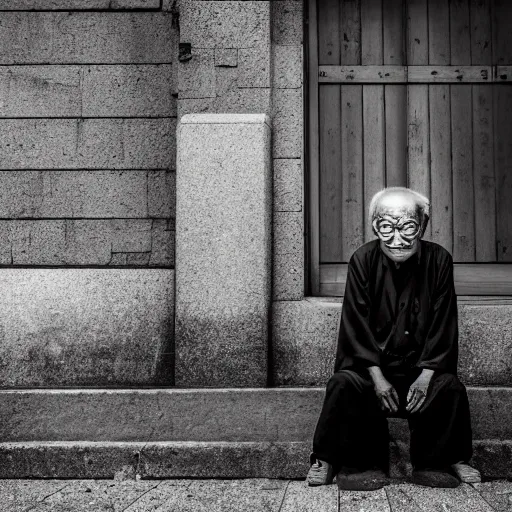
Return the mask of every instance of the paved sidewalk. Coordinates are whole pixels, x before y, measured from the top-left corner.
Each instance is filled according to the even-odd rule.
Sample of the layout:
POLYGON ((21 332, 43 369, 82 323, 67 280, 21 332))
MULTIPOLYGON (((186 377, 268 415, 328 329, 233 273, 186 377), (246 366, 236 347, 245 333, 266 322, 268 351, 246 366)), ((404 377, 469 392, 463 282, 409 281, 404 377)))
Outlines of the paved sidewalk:
POLYGON ((304 481, 293 481, 258 479, 241 480, 167 480, 163 481, 65 480, 0 480, 0 512, 50 511, 61 512, 122 512, 236 512, 240 511, 255 512, 429 512, 503 512, 512 510, 512 482, 498 481, 472 485, 463 484, 456 489, 432 489, 403 483, 391 485, 379 491, 367 492, 339 492, 336 485, 317 488, 308 488, 304 481))

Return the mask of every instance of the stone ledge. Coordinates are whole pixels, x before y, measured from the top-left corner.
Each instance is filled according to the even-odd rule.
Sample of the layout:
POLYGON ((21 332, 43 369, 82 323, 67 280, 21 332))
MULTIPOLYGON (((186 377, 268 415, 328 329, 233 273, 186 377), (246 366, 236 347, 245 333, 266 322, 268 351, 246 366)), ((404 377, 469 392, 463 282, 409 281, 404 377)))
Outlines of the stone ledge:
POLYGON ((265 114, 221 114, 213 113, 211 114, 186 114, 181 117, 179 125, 190 124, 231 124, 265 124, 271 128, 271 122, 269 116, 265 114))
MULTIPOLYGON (((0 390, 0 407, 3 419, 0 425, 0 439, 5 442, 86 440, 98 442, 130 442, 142 440, 153 442, 173 441, 214 442, 311 442, 324 397, 324 388, 210 389, 167 389, 114 390, 110 389, 44 390, 0 390)), ((468 388, 472 414, 473 434, 475 439, 512 439, 512 388, 468 388)), ((404 441, 408 439, 407 421, 403 420, 390 420, 390 430, 393 440, 404 441)))
MULTIPOLYGON (((304 479, 307 472, 310 444, 302 442, 274 443, 224 443, 176 442, 146 443, 142 442, 122 443, 59 442, 53 443, 0 443, 0 478, 64 478, 69 479, 112 478, 119 473, 130 476, 140 475, 144 479, 175 478, 283 478, 304 479)), ((475 455, 473 462, 482 472, 484 478, 512 478, 512 441, 485 440, 474 442, 475 455)), ((398 448, 391 447, 391 477, 401 479, 405 478, 410 470, 406 460, 396 458, 402 456, 405 448, 403 444, 398 448)))
MULTIPOLYGON (((337 334, 341 305, 340 299, 308 297, 301 301, 281 301, 273 303, 273 351, 274 367, 273 382, 277 385, 323 385, 331 375, 334 364, 337 334)), ((479 304, 459 303, 459 376, 466 385, 512 385, 512 324, 509 320, 512 315, 512 304, 479 304)))

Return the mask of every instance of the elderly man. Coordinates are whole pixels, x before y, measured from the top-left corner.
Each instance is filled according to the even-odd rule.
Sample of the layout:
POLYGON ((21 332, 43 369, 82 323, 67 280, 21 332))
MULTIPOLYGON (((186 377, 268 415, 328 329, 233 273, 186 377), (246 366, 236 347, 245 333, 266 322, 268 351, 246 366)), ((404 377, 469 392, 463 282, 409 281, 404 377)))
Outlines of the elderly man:
POLYGON ((339 488, 357 490, 377 489, 386 484, 389 461, 389 446, 387 416, 407 417, 411 435, 410 450, 413 483, 435 487, 456 487, 460 481, 479 481, 479 473, 467 464, 472 454, 472 438, 468 400, 465 388, 457 377, 458 340, 457 305, 454 287, 452 258, 446 250, 437 244, 421 240, 429 219, 429 200, 422 195, 407 188, 395 187, 382 190, 373 197, 368 209, 376 239, 357 249, 350 259, 341 318, 334 376, 328 381, 325 399, 314 437, 310 471, 307 478, 309 485, 321 485, 331 483, 335 474, 339 488))

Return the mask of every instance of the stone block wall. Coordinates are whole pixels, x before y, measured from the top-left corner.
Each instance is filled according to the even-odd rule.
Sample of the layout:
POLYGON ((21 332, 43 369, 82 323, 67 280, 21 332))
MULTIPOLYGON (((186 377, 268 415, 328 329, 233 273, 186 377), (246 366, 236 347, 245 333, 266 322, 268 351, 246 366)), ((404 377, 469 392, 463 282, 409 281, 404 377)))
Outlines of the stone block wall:
POLYGON ((172 55, 177 55, 177 28, 171 8, 162 9, 160 0, 1 0, 0 5, 0 171, 0 265, 40 266, 125 266, 174 267, 175 141, 177 106, 176 62, 172 55))

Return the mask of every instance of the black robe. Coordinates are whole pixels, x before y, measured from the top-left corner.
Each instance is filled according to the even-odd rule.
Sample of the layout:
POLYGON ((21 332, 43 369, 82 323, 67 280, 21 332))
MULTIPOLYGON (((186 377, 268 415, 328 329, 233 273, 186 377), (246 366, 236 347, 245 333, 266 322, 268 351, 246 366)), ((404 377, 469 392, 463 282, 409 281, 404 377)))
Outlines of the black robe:
POLYGON ((384 368, 424 368, 456 374, 458 354, 458 334, 457 305, 453 277, 453 262, 450 253, 437 244, 421 240, 418 253, 396 268, 393 262, 380 250, 380 240, 373 240, 356 250, 349 263, 339 331, 335 370, 374 365, 384 368))

